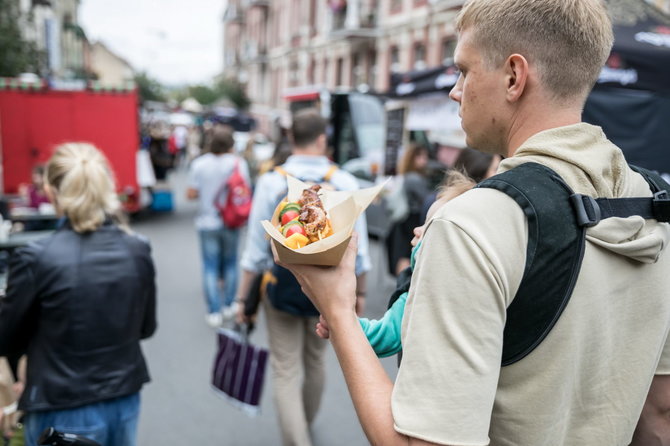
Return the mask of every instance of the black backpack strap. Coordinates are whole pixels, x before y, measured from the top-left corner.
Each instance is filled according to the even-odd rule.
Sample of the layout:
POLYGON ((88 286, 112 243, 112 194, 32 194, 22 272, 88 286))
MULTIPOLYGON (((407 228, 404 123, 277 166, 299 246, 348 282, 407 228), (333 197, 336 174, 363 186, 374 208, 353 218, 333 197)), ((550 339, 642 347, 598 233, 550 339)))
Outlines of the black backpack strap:
POLYGON ((511 170, 488 179, 476 186, 499 190, 514 199, 524 212, 528 223, 528 241, 524 274, 519 288, 507 311, 507 316, 504 330, 502 366, 510 365, 522 359, 543 341, 557 321, 568 303, 576 282, 584 255, 585 239, 585 227, 578 224, 569 198, 574 193, 553 170, 536 163, 525 163, 511 170))
POLYGON ((527 218, 529 235, 526 264, 522 281, 513 301, 507 310, 507 318, 504 332, 502 366, 510 365, 522 359, 543 341, 557 321, 568 303, 574 289, 584 255, 586 228, 595 225, 603 219, 613 217, 626 218, 635 215, 661 222, 670 222, 670 186, 659 174, 631 165, 633 170, 641 174, 648 183, 654 197, 615 198, 597 198, 575 193, 552 169, 535 163, 526 163, 516 168, 486 180, 477 186, 497 189, 507 194, 519 204, 527 218))
POLYGON ((653 197, 618 198, 614 199, 602 198, 593 198, 589 196, 578 194, 574 194, 571 198, 577 214, 578 223, 588 227, 596 225, 600 220, 612 217, 618 217, 625 218, 636 215, 646 219, 654 219, 660 222, 670 222, 670 185, 659 175, 648 170, 630 165, 631 169, 642 175, 649 185, 653 197))

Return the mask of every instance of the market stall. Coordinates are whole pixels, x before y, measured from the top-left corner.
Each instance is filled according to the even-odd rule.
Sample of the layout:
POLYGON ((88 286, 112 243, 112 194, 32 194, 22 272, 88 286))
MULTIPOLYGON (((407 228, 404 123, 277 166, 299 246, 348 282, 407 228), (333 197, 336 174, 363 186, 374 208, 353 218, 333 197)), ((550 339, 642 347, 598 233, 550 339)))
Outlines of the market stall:
POLYGON ((585 121, 601 126, 608 137, 624 151, 630 163, 654 170, 670 177, 670 84, 670 19, 652 7, 647 7, 633 15, 630 11, 613 11, 615 40, 613 49, 596 85, 588 98, 583 115, 585 121))
MULTIPOLYGON (((634 9, 630 4, 610 2, 610 11, 613 17, 615 41, 611 54, 586 102, 583 115, 584 121, 601 126, 608 137, 622 149, 630 163, 660 172, 670 178, 670 64, 670 18, 653 7, 642 2, 634 9)), ((443 65, 426 70, 392 74, 387 110, 403 109, 402 120, 404 130, 438 130, 452 140, 463 137, 456 103, 448 99, 447 95, 457 80, 457 71, 454 66, 443 65)), ((387 161, 397 155, 399 142, 394 146, 387 144, 387 161)))

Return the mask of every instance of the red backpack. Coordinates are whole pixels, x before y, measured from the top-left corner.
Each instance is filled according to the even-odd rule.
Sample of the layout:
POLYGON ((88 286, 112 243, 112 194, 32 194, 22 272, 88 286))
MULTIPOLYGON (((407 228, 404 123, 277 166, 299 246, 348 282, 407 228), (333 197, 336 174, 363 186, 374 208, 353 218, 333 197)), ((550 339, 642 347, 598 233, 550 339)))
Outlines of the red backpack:
POLYGON ((240 171, 239 166, 239 160, 237 160, 233 171, 226 181, 222 185, 215 197, 214 204, 220 215, 225 227, 232 229, 238 228, 244 225, 247 221, 250 213, 252 200, 252 191, 250 186, 240 171), (221 197, 227 192, 225 203, 222 203, 221 197))

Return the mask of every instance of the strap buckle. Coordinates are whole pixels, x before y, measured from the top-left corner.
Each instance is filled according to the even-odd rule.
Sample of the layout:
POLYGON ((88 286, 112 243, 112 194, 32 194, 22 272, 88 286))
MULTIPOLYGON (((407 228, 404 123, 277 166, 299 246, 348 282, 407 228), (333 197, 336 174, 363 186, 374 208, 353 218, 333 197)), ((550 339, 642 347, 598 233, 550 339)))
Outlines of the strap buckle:
POLYGON ((657 221, 662 222, 670 222, 670 196, 667 191, 661 190, 655 193, 652 202, 652 208, 654 217, 657 221))
POLYGON ((578 226, 589 227, 597 225, 601 220, 601 211, 598 204, 594 198, 586 195, 578 194, 574 194, 569 196, 576 215, 578 226))

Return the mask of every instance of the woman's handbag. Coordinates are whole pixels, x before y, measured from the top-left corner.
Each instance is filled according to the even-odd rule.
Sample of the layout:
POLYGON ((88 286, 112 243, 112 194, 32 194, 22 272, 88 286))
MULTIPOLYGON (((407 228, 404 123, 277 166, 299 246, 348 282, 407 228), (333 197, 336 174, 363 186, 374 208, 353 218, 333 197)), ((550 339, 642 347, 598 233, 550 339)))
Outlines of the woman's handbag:
POLYGON ((218 332, 218 350, 215 358, 212 376, 212 384, 216 391, 236 407, 251 416, 257 415, 260 410, 260 403, 268 357, 268 350, 264 348, 250 344, 248 340, 248 329, 245 325, 232 330, 221 328, 218 332))

